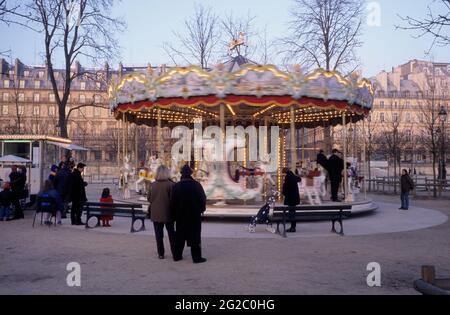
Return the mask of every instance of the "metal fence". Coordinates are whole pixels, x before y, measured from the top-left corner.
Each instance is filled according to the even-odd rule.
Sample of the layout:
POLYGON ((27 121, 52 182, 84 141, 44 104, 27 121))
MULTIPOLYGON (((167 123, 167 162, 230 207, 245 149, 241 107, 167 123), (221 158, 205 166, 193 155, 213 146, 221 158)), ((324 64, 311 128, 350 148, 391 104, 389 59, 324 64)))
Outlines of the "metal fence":
MULTIPOLYGON (((443 193, 450 192, 450 188, 449 181, 437 179, 438 180, 431 179, 427 177, 411 176, 415 184, 414 189, 412 193, 414 195, 425 195, 432 196, 436 189, 437 196, 442 196, 443 193)), ((400 177, 378 177, 370 179, 366 179, 366 184, 369 192, 386 193, 391 193, 400 192, 400 177)))

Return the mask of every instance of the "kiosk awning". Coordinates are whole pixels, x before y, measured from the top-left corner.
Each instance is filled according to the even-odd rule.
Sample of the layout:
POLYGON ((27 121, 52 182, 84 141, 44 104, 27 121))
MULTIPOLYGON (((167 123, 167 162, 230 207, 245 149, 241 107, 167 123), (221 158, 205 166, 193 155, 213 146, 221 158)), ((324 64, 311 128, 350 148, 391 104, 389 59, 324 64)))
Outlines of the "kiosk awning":
POLYGON ((47 143, 52 144, 58 146, 67 150, 80 151, 89 151, 89 149, 79 146, 75 144, 69 144, 54 142, 50 141, 47 143))

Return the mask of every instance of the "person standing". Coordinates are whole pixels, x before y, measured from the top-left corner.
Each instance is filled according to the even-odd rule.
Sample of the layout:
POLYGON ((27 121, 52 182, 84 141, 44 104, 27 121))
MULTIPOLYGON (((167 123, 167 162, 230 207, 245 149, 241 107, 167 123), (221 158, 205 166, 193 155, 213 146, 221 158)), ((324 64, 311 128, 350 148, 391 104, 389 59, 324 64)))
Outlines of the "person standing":
POLYGON ((18 168, 16 165, 11 168, 12 171, 9 176, 10 180, 10 185, 13 196, 14 215, 13 218, 15 220, 24 218, 23 210, 20 203, 20 199, 21 199, 25 188, 26 180, 26 175, 22 173, 22 169, 18 168))
MULTIPOLYGON (((104 188, 100 199, 100 203, 114 203, 114 201, 110 193, 110 189, 108 188, 104 188)), ((113 215, 104 213, 106 214, 102 214, 100 218, 102 222, 102 226, 105 227, 111 227, 110 222, 111 221, 113 220, 113 215)))
POLYGON ((327 170, 328 166, 328 164, 327 166, 328 161, 327 157, 325 155, 323 150, 320 150, 318 154, 317 153, 316 163, 321 166, 326 170, 327 170))
POLYGON ((403 168, 401 178, 401 205, 400 210, 408 210, 409 208, 409 195, 410 191, 414 189, 414 183, 410 176, 409 175, 407 170, 403 168))
POLYGON ((335 202, 341 201, 338 198, 338 192, 342 179, 342 172, 344 168, 344 162, 342 158, 338 156, 339 151, 337 149, 333 149, 332 154, 327 163, 331 187, 331 200, 335 202))
POLYGON ((0 221, 10 221, 11 205, 14 198, 13 194, 10 190, 10 186, 9 182, 4 182, 2 185, 3 189, 0 193, 0 221))
POLYGON ((70 175, 68 180, 70 189, 69 191, 70 195, 70 200, 72 201, 71 214, 71 221, 72 225, 84 225, 81 220, 82 212, 81 208, 83 203, 87 201, 85 188, 87 184, 83 179, 81 174, 82 174, 86 165, 82 163, 78 163, 77 167, 73 171, 70 175))
MULTIPOLYGON (((284 197, 284 204, 290 207, 294 207, 300 204, 300 196, 299 191, 298 184, 301 180, 301 178, 295 175, 292 171, 288 169, 284 169, 284 173, 286 174, 282 190, 282 193, 284 197)), ((291 226, 286 232, 296 233, 296 222, 294 216, 295 216, 295 212, 294 208, 289 210, 289 215, 291 218, 291 226)))
POLYGON ((62 167, 58 170, 54 179, 54 187, 58 192, 63 202, 64 208, 63 206, 62 217, 65 220, 69 202, 69 177, 71 173, 71 172, 68 165, 64 163, 61 163, 62 167))
POLYGON ((53 186, 55 185, 55 178, 57 174, 58 170, 58 166, 54 165, 52 165, 51 168, 50 173, 48 179, 49 180, 52 182, 53 186))
POLYGON ((176 231, 175 234, 175 251, 174 260, 178 261, 182 259, 183 250, 186 242, 191 249, 192 258, 194 263, 202 263, 207 261, 202 257, 201 242, 201 227, 202 215, 206 209, 206 196, 203 188, 201 184, 192 178, 192 169, 186 164, 181 170, 181 180, 173 186, 171 198, 171 206, 175 216, 176 231))
POLYGON ((150 204, 149 208, 151 221, 153 222, 157 246, 157 250, 159 259, 164 259, 165 251, 163 239, 164 237, 164 227, 166 228, 168 235, 172 254, 174 258, 176 257, 175 246, 175 240, 174 217, 171 207, 171 195, 174 184, 170 179, 170 171, 166 166, 162 165, 157 168, 156 175, 156 181, 150 185, 147 198, 150 204))

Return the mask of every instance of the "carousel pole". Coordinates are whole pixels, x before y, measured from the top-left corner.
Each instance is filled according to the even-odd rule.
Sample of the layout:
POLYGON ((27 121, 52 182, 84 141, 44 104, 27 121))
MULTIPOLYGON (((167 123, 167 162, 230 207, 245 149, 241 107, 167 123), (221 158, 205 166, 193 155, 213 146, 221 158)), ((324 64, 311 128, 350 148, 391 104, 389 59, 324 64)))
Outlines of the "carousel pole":
MULTIPOLYGON (((221 136, 221 143, 224 147, 225 143, 225 108, 225 104, 221 103, 220 106, 219 110, 220 128, 222 133, 221 136)), ((224 148, 222 148, 222 153, 224 153, 224 148)))
POLYGON ((122 155, 123 163, 125 160, 125 153, 126 155, 125 148, 125 133, 126 117, 124 112, 123 116, 122 125, 122 155))
POLYGON ((367 194, 366 177, 367 172, 366 171, 366 138, 365 121, 365 117, 362 122, 363 126, 363 136, 364 134, 363 143, 362 164, 363 173, 362 175, 363 179, 364 191, 364 200, 368 199, 367 198, 367 194))
POLYGON ((162 141, 161 143, 162 137, 162 126, 161 111, 159 107, 157 110, 157 148, 156 150, 158 154, 158 158, 161 158, 162 156, 162 141))
POLYGON ((135 161, 135 166, 137 170, 139 167, 138 149, 138 127, 139 126, 135 125, 134 142, 135 161))
POLYGON ((290 111, 290 137, 291 161, 291 169, 294 173, 296 169, 297 155, 296 145, 295 122, 295 117, 294 106, 291 106, 290 111))
POLYGON ((128 120, 126 115, 125 120, 125 155, 128 156, 128 120))
POLYGON ((305 128, 303 125, 302 130, 302 137, 301 141, 302 151, 302 168, 305 169, 306 169, 305 156, 305 128))
POLYGON ((121 156, 120 152, 121 148, 120 146, 121 142, 120 132, 121 126, 122 121, 120 120, 121 121, 117 121, 117 163, 119 168, 120 166, 121 156))
POLYGON ((347 154, 347 138, 346 119, 346 112, 344 111, 342 115, 343 135, 343 154, 344 174, 344 200, 347 200, 348 188, 347 186, 348 178, 346 166, 347 154))

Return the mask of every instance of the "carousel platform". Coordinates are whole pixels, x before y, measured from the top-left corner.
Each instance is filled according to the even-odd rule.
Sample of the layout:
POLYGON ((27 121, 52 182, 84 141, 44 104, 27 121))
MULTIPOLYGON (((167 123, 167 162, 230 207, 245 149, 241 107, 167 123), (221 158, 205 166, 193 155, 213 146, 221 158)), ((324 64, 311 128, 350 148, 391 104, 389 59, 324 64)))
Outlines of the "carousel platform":
MULTIPOLYGON (((253 202, 250 204, 233 204, 215 205, 211 202, 208 202, 207 209, 204 215, 205 219, 232 221, 246 221, 256 214, 263 204, 260 202, 253 202)), ((352 215, 361 215, 368 214, 377 210, 379 206, 371 199, 364 200, 363 195, 353 202, 344 202, 344 204, 352 204, 352 215)), ((144 209, 147 209, 149 204, 144 197, 141 196, 132 191, 130 199, 123 199, 120 195, 119 191, 116 192, 114 200, 117 202, 142 204, 144 209)), ((337 203, 325 200, 321 203, 324 205, 332 205, 337 203)), ((307 204, 304 200, 302 204, 307 204)), ((277 203, 276 205, 282 205, 277 203)))
MULTIPOLYGON (((233 205, 217 206, 209 205, 204 215, 205 218, 216 219, 222 219, 226 220, 239 219, 246 220, 250 218, 256 214, 262 205, 263 204, 255 205, 233 205)), ((348 204, 352 205, 352 210, 351 208, 352 215, 358 215, 367 214, 377 210, 379 206, 370 199, 369 199, 352 202, 343 202, 344 204, 348 204)), ((326 205, 333 205, 338 203, 329 201, 325 201, 321 204, 326 205)), ((278 203, 275 205, 283 205, 278 203)))

